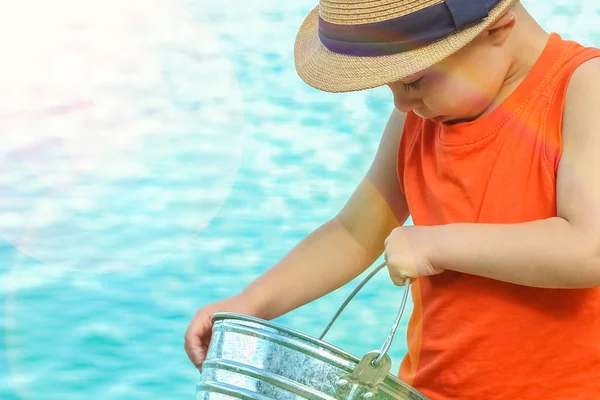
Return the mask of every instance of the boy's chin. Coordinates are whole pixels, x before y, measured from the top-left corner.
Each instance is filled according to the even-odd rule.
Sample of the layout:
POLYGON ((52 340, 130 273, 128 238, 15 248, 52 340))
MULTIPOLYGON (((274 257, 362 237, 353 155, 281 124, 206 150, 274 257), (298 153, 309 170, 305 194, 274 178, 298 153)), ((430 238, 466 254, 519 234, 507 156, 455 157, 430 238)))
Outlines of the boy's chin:
POLYGON ((415 110, 414 113, 421 118, 426 119, 432 121, 436 123, 441 123, 445 122, 448 118, 446 116, 440 115, 429 115, 425 113, 415 110))
POLYGON ((430 120, 437 123, 442 123, 446 122, 447 118, 444 116, 435 116, 437 117, 429 118, 429 120, 430 120))

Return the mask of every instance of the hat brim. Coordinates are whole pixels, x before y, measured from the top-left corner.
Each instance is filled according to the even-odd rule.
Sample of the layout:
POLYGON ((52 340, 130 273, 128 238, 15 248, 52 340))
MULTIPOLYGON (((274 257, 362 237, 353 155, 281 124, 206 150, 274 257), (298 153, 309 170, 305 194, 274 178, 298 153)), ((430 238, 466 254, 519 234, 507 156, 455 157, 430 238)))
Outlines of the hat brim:
POLYGON ((345 55, 331 52, 321 42, 318 35, 318 22, 319 18, 318 7, 311 11, 302 24, 297 35, 294 48, 295 67, 298 74, 307 84, 317 89, 327 92, 347 92, 363 90, 377 87, 403 79, 431 67, 464 47, 520 0, 503 0, 493 9, 485 20, 434 43, 399 54, 371 57, 362 57, 345 55))

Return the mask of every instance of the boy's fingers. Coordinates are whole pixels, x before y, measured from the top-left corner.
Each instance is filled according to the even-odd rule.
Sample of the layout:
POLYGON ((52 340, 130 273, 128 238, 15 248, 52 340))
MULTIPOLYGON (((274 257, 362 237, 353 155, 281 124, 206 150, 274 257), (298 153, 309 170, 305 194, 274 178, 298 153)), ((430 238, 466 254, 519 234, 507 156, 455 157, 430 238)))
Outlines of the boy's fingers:
POLYGON ((196 367, 200 369, 202 364, 206 357, 206 349, 199 337, 196 335, 187 335, 186 333, 184 348, 189 358, 196 367))
POLYGON ((190 354, 190 358, 194 365, 198 368, 201 373, 202 371, 202 365, 206 358, 206 350, 202 348, 194 348, 196 349, 191 349, 190 354))
POLYGON ((195 318, 190 325, 184 336, 185 343, 184 344, 184 348, 189 358, 196 367, 201 371, 201 367, 206 358, 208 346, 210 339, 210 328, 205 325, 200 318, 195 318), (206 335, 208 331, 209 335, 206 335))

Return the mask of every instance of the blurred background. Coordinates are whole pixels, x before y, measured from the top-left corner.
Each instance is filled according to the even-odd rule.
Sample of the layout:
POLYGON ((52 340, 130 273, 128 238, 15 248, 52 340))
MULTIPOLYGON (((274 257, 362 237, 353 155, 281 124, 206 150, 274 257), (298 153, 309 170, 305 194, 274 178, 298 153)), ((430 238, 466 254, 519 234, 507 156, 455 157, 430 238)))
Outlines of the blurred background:
MULTIPOLYGON (((156 0, 0 0, 0 319, 0 399, 105 399, 193 399, 199 373, 184 355, 183 334, 197 308, 237 293, 286 254, 295 244, 339 210, 369 167, 392 106, 390 92, 385 88, 350 94, 326 94, 310 88, 297 77, 293 65, 293 45, 296 31, 317 0, 276 1, 156 0)), ((383 271, 353 302, 328 335, 328 341, 358 356, 380 347, 395 316, 402 294, 383 271)), ((600 4, 595 0, 528 0, 524 3, 546 28, 587 45, 600 46, 600 4)), ((317 337, 356 282, 278 319, 277 323, 317 337)), ((405 352, 406 315, 391 352, 395 373, 405 352)))

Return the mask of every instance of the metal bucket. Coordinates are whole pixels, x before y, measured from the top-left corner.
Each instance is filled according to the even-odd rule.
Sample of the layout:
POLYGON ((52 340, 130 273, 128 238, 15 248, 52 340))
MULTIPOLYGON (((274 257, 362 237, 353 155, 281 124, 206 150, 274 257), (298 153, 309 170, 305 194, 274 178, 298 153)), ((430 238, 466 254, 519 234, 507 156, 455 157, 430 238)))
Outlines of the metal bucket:
POLYGON ((410 280, 406 280, 403 300, 395 322, 381 350, 371 351, 361 359, 321 340, 344 308, 366 282, 384 267, 385 263, 379 266, 367 276, 344 302, 320 337, 316 339, 295 331, 261 319, 233 313, 218 313, 214 315, 213 335, 196 393, 196 400, 220 400, 237 399, 260 400, 295 400, 300 399, 323 400, 356 400, 360 399, 383 400, 428 400, 425 396, 390 373, 391 360, 387 353, 401 319, 408 296, 410 280))

